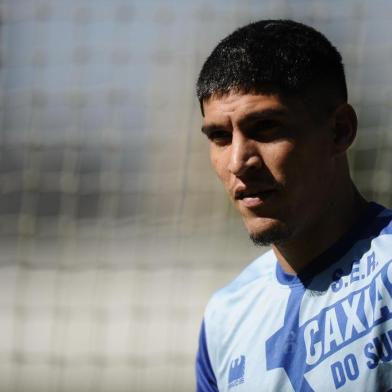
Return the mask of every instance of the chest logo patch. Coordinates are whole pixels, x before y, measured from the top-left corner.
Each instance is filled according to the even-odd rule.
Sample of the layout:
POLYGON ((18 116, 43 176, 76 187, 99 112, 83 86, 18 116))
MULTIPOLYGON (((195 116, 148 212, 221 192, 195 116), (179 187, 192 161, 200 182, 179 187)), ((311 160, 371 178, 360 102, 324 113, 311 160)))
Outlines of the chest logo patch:
POLYGON ((229 389, 230 389, 243 383, 244 383, 245 365, 246 360, 244 355, 239 356, 241 357, 235 359, 231 361, 231 365, 230 365, 228 381, 229 385, 229 389))

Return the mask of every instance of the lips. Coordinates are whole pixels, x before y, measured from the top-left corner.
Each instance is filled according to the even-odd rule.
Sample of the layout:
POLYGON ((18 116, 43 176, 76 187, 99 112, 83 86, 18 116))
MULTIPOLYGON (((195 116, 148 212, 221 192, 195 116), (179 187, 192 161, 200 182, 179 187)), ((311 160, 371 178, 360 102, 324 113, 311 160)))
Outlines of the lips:
POLYGON ((243 190, 239 190, 235 192, 235 199, 248 208, 253 208, 258 207, 262 205, 275 193, 276 189, 264 189, 259 191, 243 190))

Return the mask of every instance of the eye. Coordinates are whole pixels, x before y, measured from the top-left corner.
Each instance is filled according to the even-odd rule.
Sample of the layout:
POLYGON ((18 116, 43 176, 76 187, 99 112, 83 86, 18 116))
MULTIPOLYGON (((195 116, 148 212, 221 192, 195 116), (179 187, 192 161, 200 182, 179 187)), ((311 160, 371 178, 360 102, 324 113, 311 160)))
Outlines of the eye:
POLYGON ((258 122, 249 127, 248 127, 246 131, 248 135, 256 140, 263 141, 268 141, 273 140, 282 136, 282 132, 283 130, 282 125, 277 122, 272 120, 267 120, 269 121, 264 121, 258 122))
POLYGON ((269 132, 274 130, 278 127, 278 123, 276 121, 270 120, 264 120, 266 121, 261 121, 254 124, 250 127, 248 131, 251 133, 262 133, 269 132))
POLYGON ((212 131, 208 136, 209 140, 218 145, 225 145, 230 143, 232 138, 232 136, 231 132, 226 131, 222 130, 215 130, 217 131, 212 131))

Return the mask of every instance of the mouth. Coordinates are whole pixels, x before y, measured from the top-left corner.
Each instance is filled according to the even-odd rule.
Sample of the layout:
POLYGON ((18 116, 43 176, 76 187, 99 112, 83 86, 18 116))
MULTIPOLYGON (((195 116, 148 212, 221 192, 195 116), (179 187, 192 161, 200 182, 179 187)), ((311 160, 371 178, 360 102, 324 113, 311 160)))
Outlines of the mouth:
POLYGON ((265 190, 256 192, 249 192, 245 191, 236 193, 235 196, 235 200, 237 200, 244 206, 248 208, 255 208, 264 205, 267 200, 276 193, 276 189, 269 189, 265 190))

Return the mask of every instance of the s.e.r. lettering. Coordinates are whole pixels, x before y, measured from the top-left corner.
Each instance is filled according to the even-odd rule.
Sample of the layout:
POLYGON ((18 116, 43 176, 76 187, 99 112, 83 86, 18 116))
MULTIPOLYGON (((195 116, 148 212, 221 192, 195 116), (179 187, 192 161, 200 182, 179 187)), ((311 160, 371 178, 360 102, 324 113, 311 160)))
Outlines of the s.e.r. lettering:
POLYGON ((345 274, 343 269, 341 268, 336 269, 332 274, 332 278, 333 282, 331 285, 331 289, 336 293, 344 287, 347 287, 356 282, 366 278, 373 273, 378 264, 376 261, 375 254, 373 251, 367 258, 367 262, 362 264, 361 265, 361 260, 354 260, 351 265, 351 271, 349 274, 345 274))

